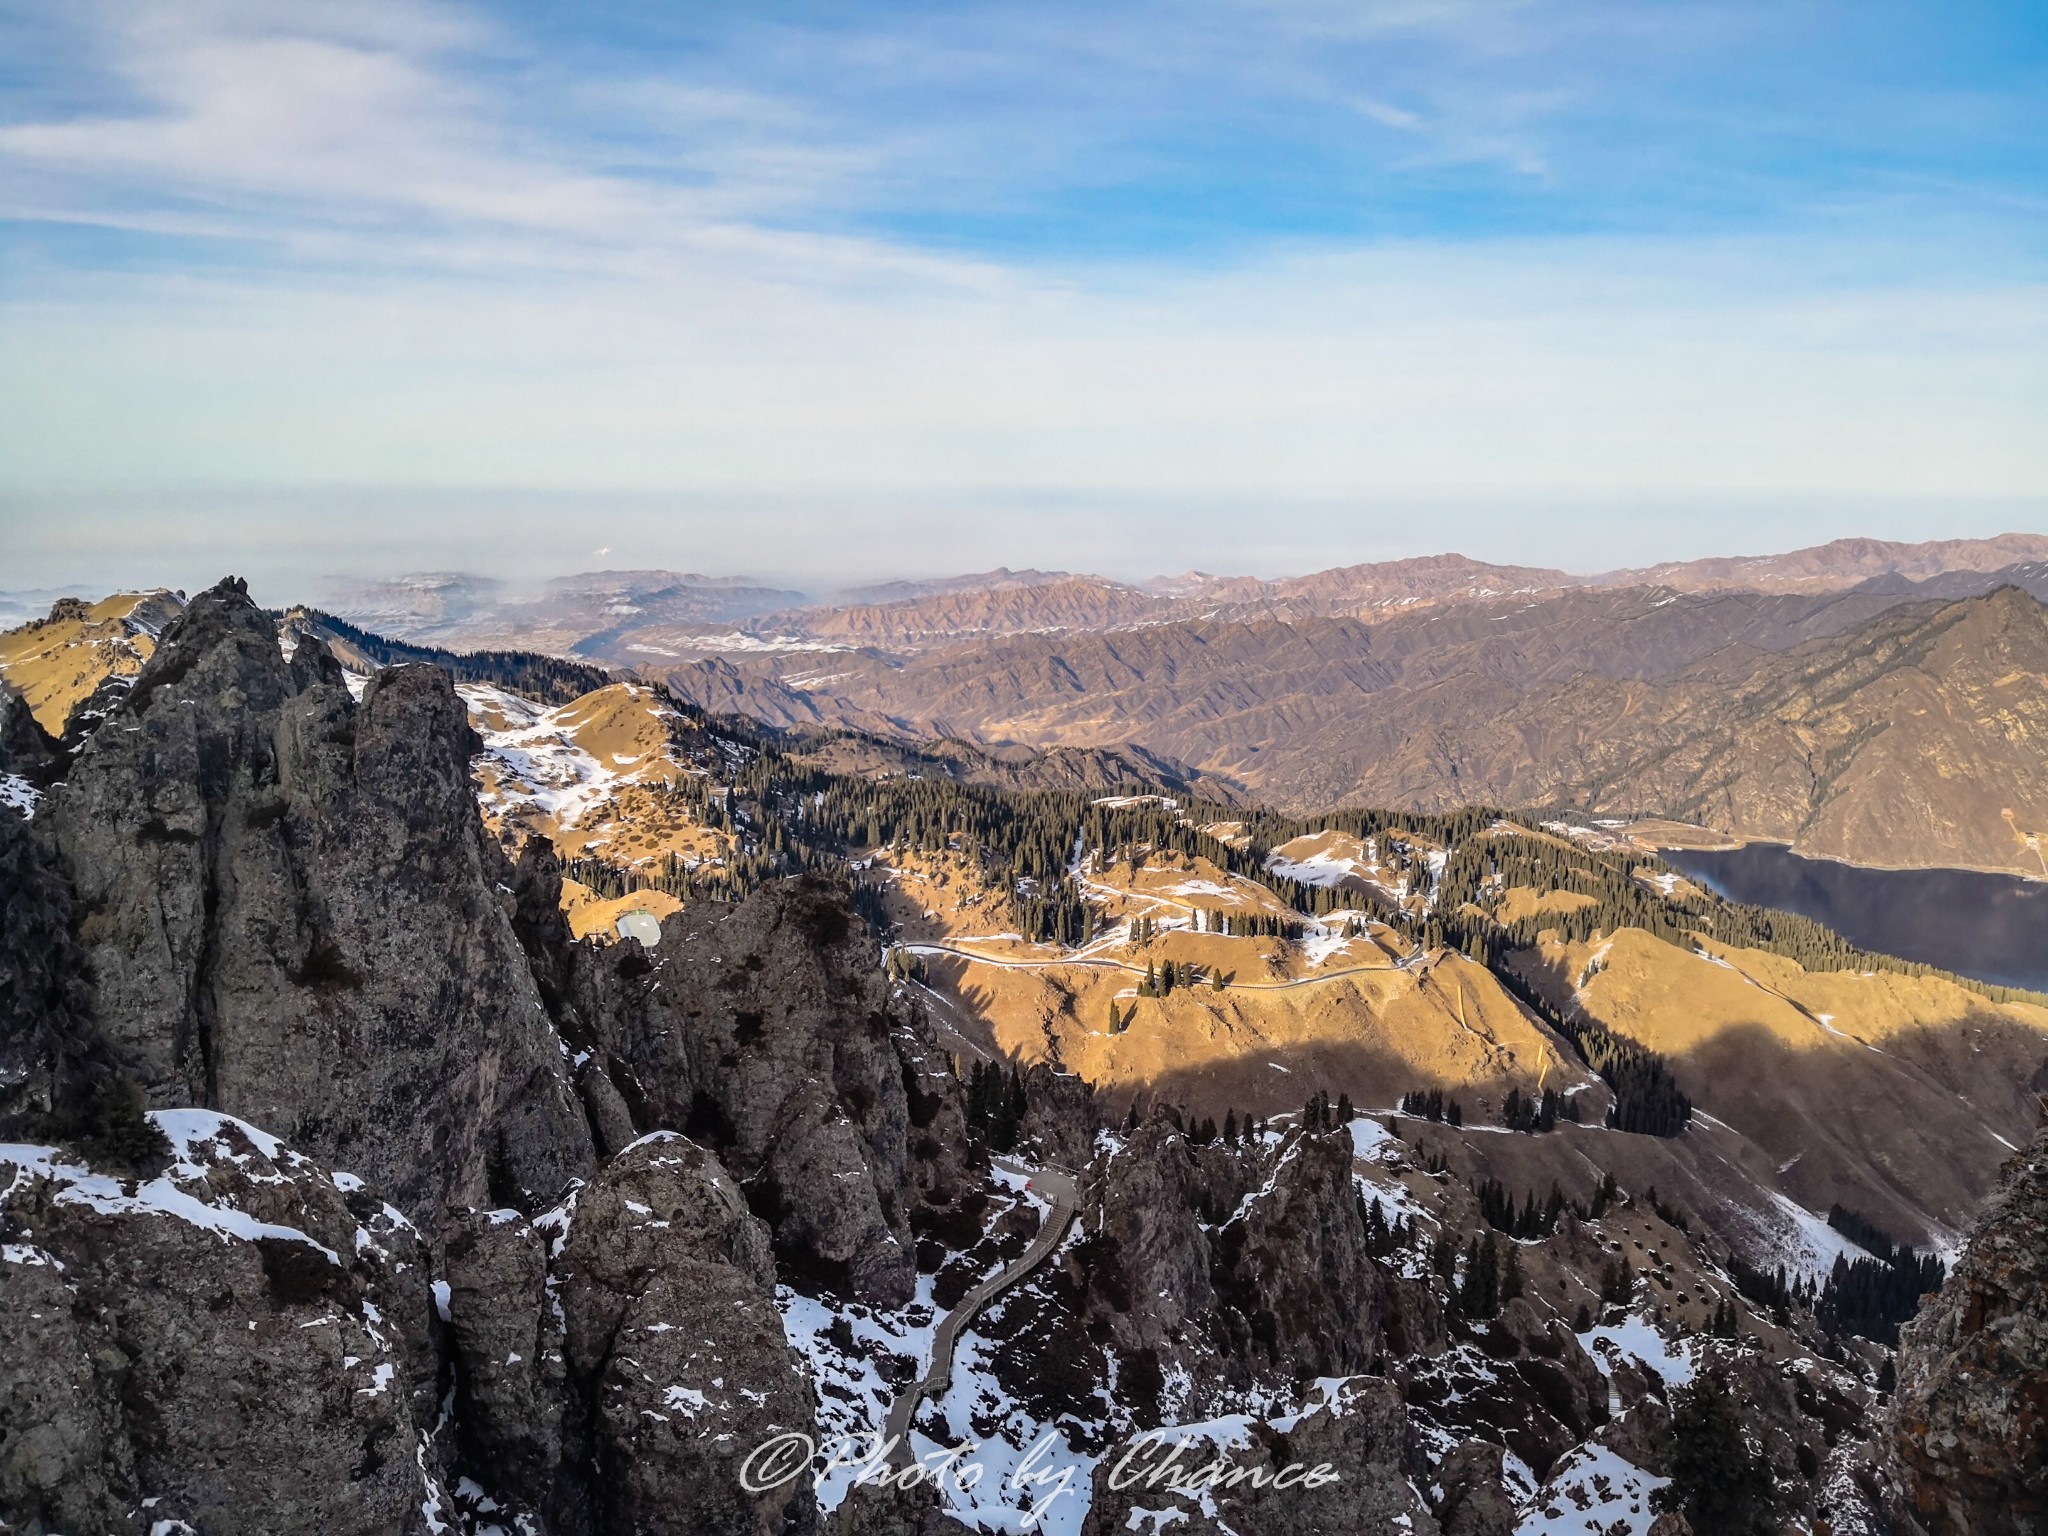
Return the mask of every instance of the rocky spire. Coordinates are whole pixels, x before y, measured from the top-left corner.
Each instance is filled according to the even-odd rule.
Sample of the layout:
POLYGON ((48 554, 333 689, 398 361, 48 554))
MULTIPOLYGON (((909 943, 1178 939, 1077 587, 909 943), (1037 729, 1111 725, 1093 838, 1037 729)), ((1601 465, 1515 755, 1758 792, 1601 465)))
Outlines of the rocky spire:
POLYGON ((48 804, 45 823, 77 892, 100 1032, 143 1081, 153 1105, 219 1108, 273 1130, 322 1159, 370 1178, 411 1209, 436 1210, 442 1202, 545 1205, 593 1162, 589 1133, 563 1072, 561 1044, 541 1004, 494 873, 501 862, 484 841, 467 770, 476 739, 445 671, 403 666, 376 675, 357 704, 339 667, 317 642, 303 640, 287 662, 271 620, 233 577, 193 600, 48 804))

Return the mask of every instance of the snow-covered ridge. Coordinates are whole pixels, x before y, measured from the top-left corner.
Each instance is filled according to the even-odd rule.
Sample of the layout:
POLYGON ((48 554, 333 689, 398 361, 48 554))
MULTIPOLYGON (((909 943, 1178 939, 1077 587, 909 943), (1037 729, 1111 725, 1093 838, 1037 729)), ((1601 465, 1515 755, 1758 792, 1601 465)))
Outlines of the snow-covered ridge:
POLYGON ((628 782, 674 777, 687 770, 665 740, 666 726, 683 718, 653 690, 625 683, 559 706, 546 706, 490 685, 465 683, 456 686, 485 745, 479 762, 481 794, 487 813, 498 815, 528 805, 551 819, 557 831, 569 829, 628 782), (615 707, 607 715, 599 699, 615 707))

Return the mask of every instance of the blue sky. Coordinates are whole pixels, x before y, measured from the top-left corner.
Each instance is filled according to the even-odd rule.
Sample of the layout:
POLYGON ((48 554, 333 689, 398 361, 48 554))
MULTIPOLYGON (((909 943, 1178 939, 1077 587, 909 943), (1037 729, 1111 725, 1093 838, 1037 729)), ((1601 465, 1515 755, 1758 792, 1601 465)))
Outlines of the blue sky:
POLYGON ((511 5, 0 3, 0 524, 13 551, 0 584, 205 576, 225 562, 290 585, 332 568, 558 570, 595 561, 749 570, 801 582, 1009 562, 1145 572, 1199 566, 1274 572, 1440 549, 1585 567, 1869 533, 1919 538, 2048 524, 2048 8, 2032 5, 1494 3, 1490 0, 1190 0, 1183 4, 511 5))

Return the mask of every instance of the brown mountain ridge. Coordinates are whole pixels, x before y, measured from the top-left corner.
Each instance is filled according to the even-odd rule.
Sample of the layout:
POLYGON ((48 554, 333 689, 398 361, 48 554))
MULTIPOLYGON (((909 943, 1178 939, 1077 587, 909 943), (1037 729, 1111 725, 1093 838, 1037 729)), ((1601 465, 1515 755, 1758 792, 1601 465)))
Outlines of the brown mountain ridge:
POLYGON ((900 659, 857 652, 791 667, 776 659, 674 666, 665 675, 685 695, 781 723, 833 723, 989 744, 1083 747, 1136 746, 1289 808, 1366 803, 1429 811, 1478 802, 1701 821, 1743 837, 1788 842, 1800 851, 1876 864, 2044 871, 2033 836, 2048 824, 2048 609, 2024 591, 2008 588, 1955 603, 1900 603, 1877 594, 1775 595, 1624 590, 1399 613, 1385 620, 1195 621, 1099 633, 1009 636, 900 659))

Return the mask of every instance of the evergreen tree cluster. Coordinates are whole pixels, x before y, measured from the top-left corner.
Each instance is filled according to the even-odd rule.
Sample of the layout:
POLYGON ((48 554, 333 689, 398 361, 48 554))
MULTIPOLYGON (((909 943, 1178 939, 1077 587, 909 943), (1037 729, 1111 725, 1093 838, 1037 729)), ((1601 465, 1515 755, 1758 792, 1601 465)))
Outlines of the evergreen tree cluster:
POLYGON ((1297 942, 1307 931, 1304 923, 1269 913, 1253 911, 1231 911, 1223 909, 1196 909, 1196 930, 1233 937, 1275 937, 1297 942))
POLYGON ((1168 960, 1161 963, 1148 962, 1145 979, 1136 987, 1140 996, 1150 998, 1163 998, 1170 995, 1176 986, 1192 987, 1196 984, 1197 974, 1191 963, 1168 960))
POLYGON ((1441 1089, 1412 1090, 1405 1094, 1400 1103, 1401 1112, 1432 1123, 1446 1123, 1453 1126, 1461 1126, 1463 1122, 1463 1108, 1456 1098, 1447 1098, 1441 1089))
POLYGON ((927 968, 924 958, 898 947, 891 947, 885 965, 885 973, 894 980, 922 983, 927 979, 927 968))
POLYGON ((1564 1212, 1570 1209, 1582 1220, 1587 1219, 1587 1211, 1565 1198, 1559 1185, 1553 1181, 1548 1197, 1539 1205, 1532 1190, 1518 1207, 1512 1195, 1499 1180, 1490 1177, 1473 1186, 1482 1215, 1489 1227, 1513 1239, 1537 1240, 1553 1235, 1564 1212))
POLYGON ((1668 1138, 1680 1135, 1691 1117, 1691 1105, 1662 1055, 1614 1033, 1590 1019, 1564 1015, 1510 969, 1502 968, 1495 975, 1510 992, 1572 1043, 1581 1060, 1605 1081, 1614 1094, 1606 1122, 1610 1128, 1668 1138))
MULTIPOLYGON (((1183 1106, 1166 1105, 1158 1109, 1179 1133, 1193 1146, 1205 1146, 1220 1143, 1234 1147, 1239 1145, 1252 1146, 1264 1134, 1265 1124, 1248 1113, 1240 1120, 1233 1107, 1227 1108, 1224 1120, 1220 1127, 1213 1116, 1197 1119, 1183 1106)), ((1139 1106, 1135 1099, 1129 1109, 1125 1124, 1125 1132, 1134 1131, 1139 1123, 1139 1106)))
POLYGON ((1579 1120, 1579 1112, 1575 1101, 1547 1087, 1539 1096, 1523 1095, 1519 1088, 1511 1088, 1503 1103, 1501 1124, 1511 1131, 1538 1134, 1553 1131, 1560 1120, 1576 1124, 1579 1120))
POLYGON ((1718 1298, 1708 1324, 1708 1334, 1712 1337, 1734 1340, 1740 1337, 1740 1310, 1726 1297, 1718 1298))
POLYGON ((1759 1449, 1751 1446, 1744 1432, 1742 1406, 1715 1375, 1704 1372, 1672 1394, 1672 1452, 1669 1484, 1651 1496, 1654 1508, 1682 1513, 1695 1532, 1726 1536, 1761 1536, 1772 1529, 1771 1511, 1774 1488, 1770 1467, 1759 1449))
POLYGON ((1731 1255, 1728 1264, 1728 1272, 1739 1294, 1757 1308, 1768 1310, 1779 1327, 1789 1327, 1791 1309, 1796 1305, 1810 1310, 1815 1298, 1810 1288, 1803 1292, 1798 1282, 1789 1282, 1785 1268, 1782 1264, 1769 1271, 1750 1264, 1739 1255, 1731 1255))
POLYGON ((1896 1347, 1900 1327, 1916 1314, 1922 1297, 1940 1288, 1946 1277, 1945 1265, 1933 1254, 1920 1255, 1911 1246, 1882 1243, 1877 1257, 1852 1260, 1839 1254, 1813 1306, 1815 1317, 1827 1334, 1846 1333, 1896 1347))
POLYGON ((431 664, 445 668, 457 682, 488 684, 548 704, 563 704, 620 680, 607 670, 594 665, 523 651, 488 651, 461 653, 384 638, 314 608, 302 611, 310 625, 344 641, 380 668, 408 664, 431 664))
POLYGON ((1413 1242, 1415 1235, 1414 1219, 1397 1216, 1389 1222, 1381 1199, 1376 1195, 1367 1203, 1361 1190, 1357 1194, 1365 1227, 1368 1253, 1375 1258, 1384 1259, 1413 1242))
POLYGON ((1341 1094, 1334 1107, 1327 1090, 1322 1090, 1305 1101, 1302 1122, 1304 1129, 1317 1132, 1330 1131, 1349 1124, 1356 1118, 1356 1112, 1347 1094, 1341 1094))
POLYGON ((1940 1288, 1947 1275, 1938 1257, 1919 1254, 1908 1245, 1897 1245, 1851 1213, 1846 1213, 1865 1235, 1857 1236, 1846 1227, 1841 1228, 1877 1256, 1852 1260, 1839 1255, 1826 1278, 1818 1284, 1808 1278, 1789 1278, 1782 1264, 1769 1272, 1733 1256, 1727 1268, 1739 1294, 1760 1308, 1767 1308, 1780 1327, 1789 1326, 1793 1309, 1808 1311, 1827 1335, 1849 1334, 1896 1347, 1900 1327, 1915 1315, 1922 1297, 1940 1288))
POLYGON ((1495 1318, 1505 1304, 1524 1293, 1524 1284, 1518 1251, 1512 1241, 1502 1245, 1493 1230, 1488 1230, 1483 1238, 1475 1237, 1468 1244, 1463 1270, 1454 1297, 1457 1308, 1464 1317, 1477 1321, 1495 1318))
POLYGON ((1619 1256, 1603 1268, 1599 1293, 1603 1306, 1628 1307, 1634 1299, 1636 1287, 1636 1276, 1632 1266, 1626 1256, 1619 1256))

